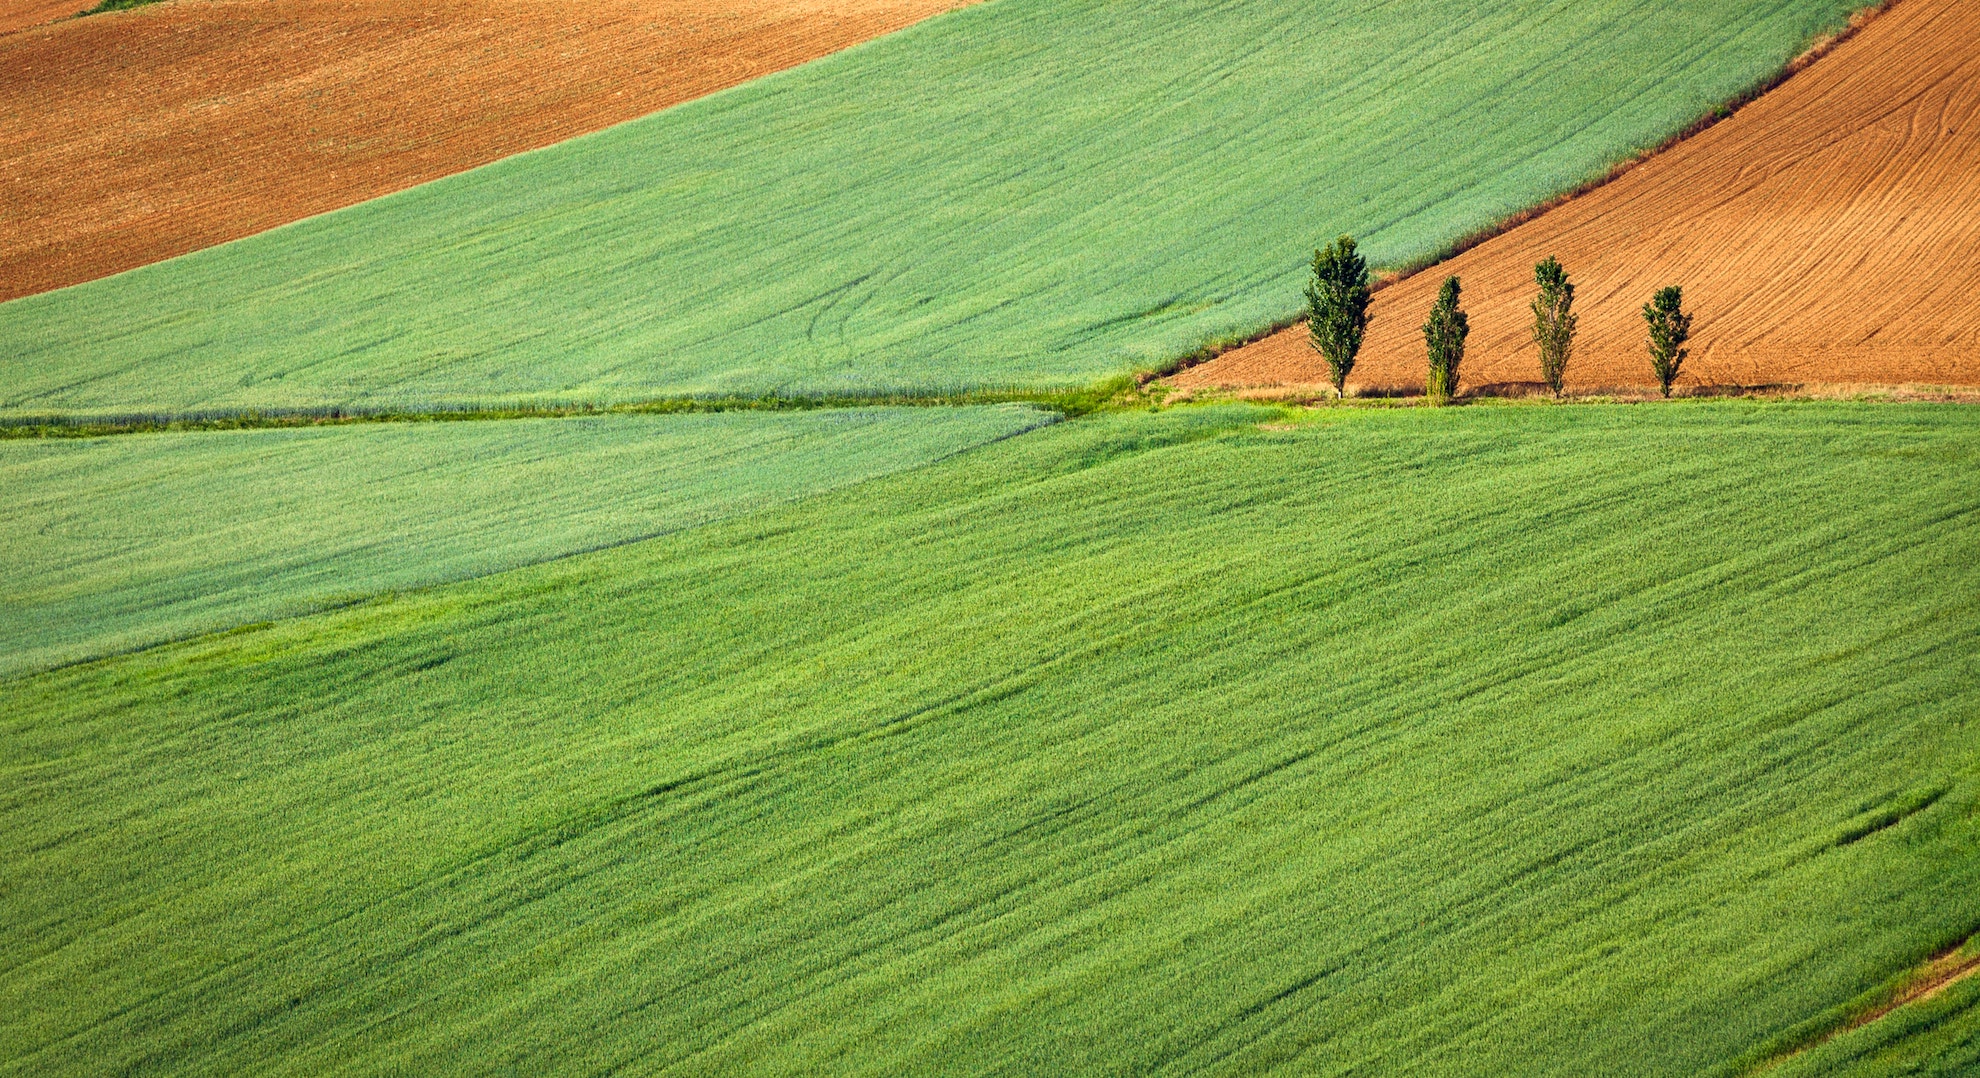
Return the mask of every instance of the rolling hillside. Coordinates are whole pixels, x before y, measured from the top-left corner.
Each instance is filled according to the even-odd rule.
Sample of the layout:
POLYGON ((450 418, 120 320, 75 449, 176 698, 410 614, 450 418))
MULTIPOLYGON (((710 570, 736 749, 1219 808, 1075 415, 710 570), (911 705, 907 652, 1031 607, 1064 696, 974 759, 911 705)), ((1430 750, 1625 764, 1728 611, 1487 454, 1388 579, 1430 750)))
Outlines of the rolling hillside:
POLYGON ((1380 262, 1403 262, 1589 176, 1765 77, 1852 6, 1845 0, 1481 0, 1462 20, 1431 0, 1393 2, 997 0, 610 130, 115 278, 0 304, 0 416, 189 414, 261 409, 387 409, 728 394, 923 391, 992 386, 1067 386, 1166 361, 1206 340, 1285 316, 1296 304, 1302 265, 1314 238, 1353 230, 1380 262))
MULTIPOLYGON (((950 0, 602 0, 579 7, 550 0, 454 0, 439 6, 388 0, 171 0, 141 9, 78 20, 0 39, 0 300, 75 284, 251 234, 631 119, 878 36, 952 6, 950 0)), ((86 4, 69 0, 64 15, 86 4)))
MULTIPOLYGON (((1681 283, 1695 318, 1693 353, 1679 386, 1793 383, 1980 385, 1980 6, 1959 0, 1901 0, 1852 39, 1735 115, 1602 187, 1377 295, 1362 360, 1349 384, 1368 388, 1422 385, 1424 360, 1420 327, 1445 273, 1461 275, 1472 328, 1464 374, 1468 384, 1539 381, 1537 354, 1531 341, 1532 265, 1552 253, 1577 279, 1580 336, 1567 382, 1577 389, 1652 384, 1639 308, 1662 284, 1681 283)), ((1178 375, 1181 386, 1322 383, 1326 370, 1297 327, 1178 375)))
MULTIPOLYGON (((1119 413, 1054 426, 856 489, 574 559, 0 684, 0 1073, 999 1073, 1742 1074, 1839 1026, 1980 924, 1980 413, 1955 408, 1723 404, 1359 411, 1303 423, 1244 409, 1119 413)), ((1980 1001, 1969 983, 1778 1067, 1802 1075, 1919 1056, 1954 1075, 1980 1055, 1980 1001)))
MULTIPOLYGON (((1660 142, 1842 24, 1855 0, 784 0, 402 5, 376 0, 174 0, 0 37, 1 264, 87 275, 194 245, 187 254, 0 305, 0 1078, 382 1075, 1353 1075, 1359 1078, 1975 1078, 1980 1051, 1980 409, 1946 404, 1734 399, 1329 407, 1178 399, 1127 376, 1292 314, 1314 243, 1351 230, 1379 265, 1408 265, 1660 142)), ((1380 294, 1358 388, 1416 384, 1425 289, 1464 273, 1474 331, 1465 384, 1527 381, 1525 286, 1539 253, 1560 253, 1581 282, 1578 388, 1631 381, 1638 293, 1677 279, 1700 314, 1692 380, 1961 380, 1980 341, 1980 7, 1971 0, 1904 0, 1780 89, 1593 192, 1380 294)), ((1312 380, 1293 332, 1185 372, 1187 385, 1312 380)))

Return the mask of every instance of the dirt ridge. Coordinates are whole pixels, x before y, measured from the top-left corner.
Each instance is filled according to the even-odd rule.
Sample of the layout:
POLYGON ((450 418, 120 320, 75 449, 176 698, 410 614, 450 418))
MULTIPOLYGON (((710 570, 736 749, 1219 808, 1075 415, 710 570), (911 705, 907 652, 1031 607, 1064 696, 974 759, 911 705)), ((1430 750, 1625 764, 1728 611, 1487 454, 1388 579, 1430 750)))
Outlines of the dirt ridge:
POLYGON ((1911 973, 1889 999, 1855 1016, 1802 1045, 1767 1059, 1746 1073, 1750 1075, 1764 1074, 1839 1037, 1869 1025, 1908 1005, 1937 997, 1980 971, 1980 948, 1975 948, 1970 940, 1935 955, 1911 973))

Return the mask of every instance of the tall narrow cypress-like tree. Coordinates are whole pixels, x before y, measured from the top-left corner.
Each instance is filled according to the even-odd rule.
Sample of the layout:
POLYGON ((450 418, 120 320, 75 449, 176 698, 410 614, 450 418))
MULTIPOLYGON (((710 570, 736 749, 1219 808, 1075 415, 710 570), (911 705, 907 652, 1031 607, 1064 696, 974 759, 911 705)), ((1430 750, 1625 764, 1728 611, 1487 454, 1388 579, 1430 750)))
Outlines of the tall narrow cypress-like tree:
POLYGON ((1664 398, 1669 398, 1672 385, 1688 355, 1688 349, 1682 347, 1689 338, 1693 316, 1682 311, 1682 289, 1678 286, 1669 286, 1656 291, 1651 302, 1643 307, 1642 312, 1648 326, 1648 346, 1654 373, 1659 380, 1664 398))
POLYGON ((1572 311, 1575 288, 1559 261, 1551 255, 1535 266, 1535 279, 1540 291, 1532 305, 1535 318, 1533 334, 1539 350, 1543 379, 1558 399, 1563 393, 1564 376, 1570 359, 1578 318, 1572 311))
POLYGON ((1313 276, 1306 290, 1310 344, 1327 362, 1337 394, 1344 394, 1344 384, 1353 367, 1369 321, 1367 310, 1370 300, 1369 276, 1366 261, 1357 254, 1355 241, 1345 234, 1324 249, 1314 251, 1313 276))
POLYGON ((1452 275, 1443 282, 1437 300, 1423 329, 1429 358, 1428 395, 1433 401, 1441 403, 1455 397, 1459 384, 1459 367, 1463 357, 1468 329, 1468 318, 1459 307, 1460 287, 1459 277, 1452 275))

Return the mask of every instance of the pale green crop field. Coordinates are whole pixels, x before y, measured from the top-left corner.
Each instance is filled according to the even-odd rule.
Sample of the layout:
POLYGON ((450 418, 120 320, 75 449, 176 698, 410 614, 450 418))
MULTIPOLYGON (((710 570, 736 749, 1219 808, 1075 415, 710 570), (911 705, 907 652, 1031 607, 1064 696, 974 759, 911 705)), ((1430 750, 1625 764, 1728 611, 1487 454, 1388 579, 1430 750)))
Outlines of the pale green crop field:
MULTIPOLYGON (((1835 1026, 1894 978, 1980 929, 1980 412, 1945 406, 1707 404, 1328 411, 1288 431, 1243 408, 1107 414, 1051 426, 905 473, 630 545, 0 683, 0 1074, 1088 1074, 1737 1075, 1835 1026)), ((1783 1074, 1970 1074, 1980 1051, 1980 995, 1970 985, 1792 1059, 1783 1074)))
POLYGON ((1314 245, 1351 231, 1378 264, 1407 263, 1598 173, 1770 75, 1857 0, 1304 0, 991 0, 816 62, 581 139, 116 278, 0 305, 0 417, 178 415, 331 408, 394 410, 554 402, 610 403, 683 395, 923 393, 985 387, 1067 387, 1166 362, 1214 338, 1257 329, 1297 308, 1303 264, 1314 245))
POLYGON ((956 408, 913 408, 362 425, 0 442, 0 676, 405 588, 468 577, 688 527, 919 465, 1049 422, 1055 415, 1019 405, 956 408))

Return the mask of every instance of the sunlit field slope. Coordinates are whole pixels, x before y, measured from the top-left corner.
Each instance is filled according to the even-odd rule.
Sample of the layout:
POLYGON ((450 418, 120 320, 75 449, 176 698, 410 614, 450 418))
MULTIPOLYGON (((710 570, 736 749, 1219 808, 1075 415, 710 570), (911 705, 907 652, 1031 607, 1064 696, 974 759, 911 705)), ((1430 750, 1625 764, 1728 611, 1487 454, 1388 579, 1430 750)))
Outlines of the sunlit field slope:
POLYGON ((547 400, 616 401, 660 395, 897 391, 1082 384, 1290 314, 1311 245, 1344 230, 1365 238, 1376 262, 1405 262, 1599 171, 1762 79, 1848 10, 1851 0, 1483 0, 1458 12, 1439 0, 1157 0, 992 0, 821 60, 600 133, 239 242, 87 285, 0 305, 0 415, 218 413, 238 409, 438 406, 547 400))
POLYGON ((96 655, 403 587, 453 580, 686 527, 910 467, 1042 424, 1052 415, 1020 406, 592 418, 503 422, 384 424, 307 429, 136 435, 86 440, 0 440, 0 622, 0 674, 96 655))
MULTIPOLYGON (((1182 1073, 1292 1069, 1367 1074, 1732 1074, 1821 1035, 1887 983, 1980 928, 1980 415, 1941 407, 1703 405, 1334 412, 1290 431, 1241 410, 1117 414, 1057 425, 859 488, 547 565, 0 683, 0 1066, 8 1073, 1182 1073)), ((1973 1029, 1971 993, 1939 1031, 1973 1029)))

